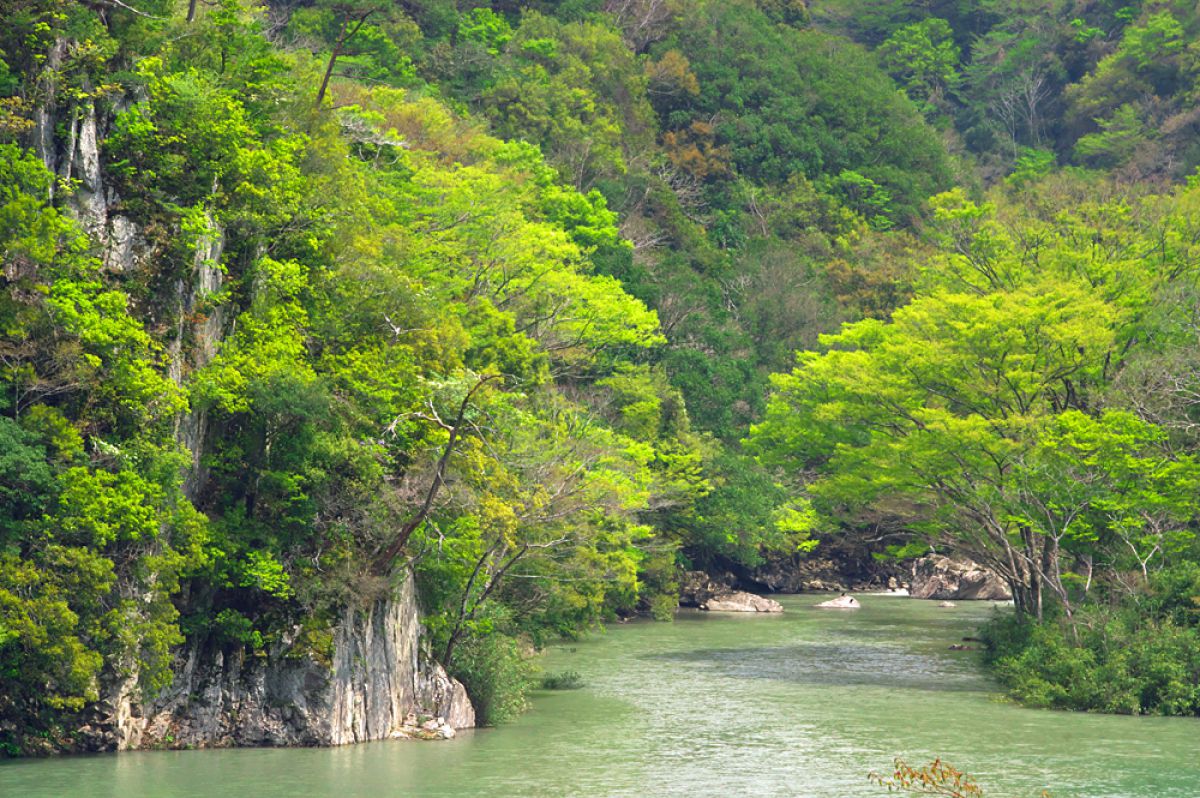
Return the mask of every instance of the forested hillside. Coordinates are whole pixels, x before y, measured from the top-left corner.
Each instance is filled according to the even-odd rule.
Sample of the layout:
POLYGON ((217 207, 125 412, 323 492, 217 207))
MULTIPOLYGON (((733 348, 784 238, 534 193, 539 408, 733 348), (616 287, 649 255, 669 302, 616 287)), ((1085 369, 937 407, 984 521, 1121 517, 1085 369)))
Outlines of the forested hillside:
POLYGON ((621 0, 511 3, 440 0, 0 0, 0 677, 0 748, 17 754, 33 736, 66 741, 108 680, 133 678, 148 695, 168 684, 179 647, 199 643, 255 656, 330 657, 333 624, 344 608, 370 605, 414 568, 433 657, 461 679, 489 723, 521 710, 532 646, 634 613, 671 616, 680 569, 747 567, 839 537, 869 538, 896 557, 946 545, 989 564, 1013 583, 1022 620, 993 630, 998 668, 1029 700, 1119 711, 1200 712, 1196 546, 1196 282, 1200 224, 1195 116, 1198 14, 1185 5, 996 0, 980 3, 621 0))

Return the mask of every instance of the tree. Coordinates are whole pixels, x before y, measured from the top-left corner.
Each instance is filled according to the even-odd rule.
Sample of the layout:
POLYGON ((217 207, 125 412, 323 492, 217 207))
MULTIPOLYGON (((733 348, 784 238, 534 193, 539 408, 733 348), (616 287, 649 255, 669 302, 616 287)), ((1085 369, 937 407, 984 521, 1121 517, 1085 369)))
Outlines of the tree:
POLYGON ((897 30, 880 46, 879 51, 887 71, 903 85, 908 93, 927 113, 946 110, 952 94, 960 82, 959 68, 960 52, 953 39, 953 31, 944 19, 930 18, 897 30))
POLYGON ((1025 213, 1001 223, 987 210, 949 194, 935 200, 942 253, 926 264, 925 290, 887 322, 871 320, 845 325, 841 333, 822 338, 822 351, 800 353, 796 371, 772 378, 776 391, 763 422, 752 429, 751 444, 765 462, 818 474, 810 488, 824 512, 847 519, 866 508, 898 519, 917 534, 988 563, 1011 582, 1018 609, 1041 619, 1048 591, 1069 616, 1073 599, 1065 575, 1075 557, 1094 563, 1099 549, 1112 570, 1132 561, 1141 572, 1147 559, 1186 542, 1195 465, 1189 456, 1168 451, 1162 429, 1126 413, 1101 409, 1104 392, 1141 335, 1154 335, 1145 289, 1156 283, 1167 291, 1191 260, 1173 254, 1153 266, 1140 260, 1125 246, 1176 224, 1160 216, 1131 225, 1121 202, 1096 203, 1054 213, 1051 223, 1025 213), (1086 229, 1091 251, 1079 250, 1086 229))
POLYGON ((333 31, 331 39, 331 48, 326 65, 315 99, 315 106, 320 107, 323 101, 338 60, 349 52, 355 39, 371 19, 387 12, 391 4, 382 0, 319 0, 318 9, 333 18, 333 31))

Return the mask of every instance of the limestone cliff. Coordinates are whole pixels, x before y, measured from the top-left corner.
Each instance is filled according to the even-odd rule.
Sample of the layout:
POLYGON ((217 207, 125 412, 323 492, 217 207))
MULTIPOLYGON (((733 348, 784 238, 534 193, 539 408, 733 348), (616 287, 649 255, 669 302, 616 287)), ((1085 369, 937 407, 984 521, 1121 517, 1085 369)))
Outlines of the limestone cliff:
POLYGON ((92 751, 166 747, 291 746, 339 745, 401 736, 409 715, 440 717, 452 729, 474 727, 475 714, 463 686, 420 652, 420 617, 410 577, 392 597, 360 610, 347 609, 335 630, 333 656, 327 663, 312 655, 289 657, 284 646, 261 657, 200 645, 186 647, 178 653, 176 674, 172 685, 160 695, 143 702, 127 684, 112 684, 100 721, 82 729, 82 747, 92 751))
MULTIPOLYGON (((346 607, 333 629, 332 657, 301 653, 285 639, 264 655, 249 655, 243 647, 220 646, 206 640, 190 641, 176 653, 174 679, 168 688, 150 699, 141 695, 132 663, 108 671, 92 721, 77 731, 75 748, 92 751, 166 747, 337 745, 401 736, 417 715, 443 719, 441 730, 474 727, 476 717, 464 687, 421 652, 422 626, 410 572, 391 596, 364 607, 346 607)), ((105 269, 128 274, 153 254, 137 226, 119 213, 120 200, 105 182, 100 148, 105 121, 91 101, 65 113, 67 136, 56 136, 55 85, 44 86, 49 99, 39 113, 33 142, 48 168, 77 187, 64 203, 92 238, 105 269)), ((210 218, 208 233, 199 237, 191 270, 171 286, 176 320, 165 341, 170 377, 179 385, 214 358, 227 332, 228 314, 206 301, 221 289, 224 231, 210 218)), ((177 418, 175 437, 192 455, 183 489, 193 499, 205 486, 202 462, 207 432, 204 411, 192 409, 177 418)), ((51 58, 62 60, 61 47, 55 47, 51 58)))

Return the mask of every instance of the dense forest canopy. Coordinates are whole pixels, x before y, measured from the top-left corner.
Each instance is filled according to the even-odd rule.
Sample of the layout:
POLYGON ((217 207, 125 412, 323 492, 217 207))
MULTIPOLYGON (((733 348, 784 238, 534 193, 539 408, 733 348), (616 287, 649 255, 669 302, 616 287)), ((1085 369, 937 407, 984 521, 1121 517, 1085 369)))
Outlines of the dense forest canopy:
POLYGON ((489 722, 520 711, 530 646, 635 612, 670 617, 681 568, 747 568, 836 539, 872 538, 881 558, 946 547, 989 564, 1013 584, 1022 620, 993 630, 997 668, 1029 701, 1122 711, 1200 712, 1197 547, 1197 255, 1200 251, 1195 42, 1200 16, 1186 4, 1005 0, 905 3, 888 0, 575 0, 525 3, 440 0, 0 0, 0 605, 0 747, 16 753, 28 734, 59 733, 115 673, 159 690, 185 642, 326 657, 337 612, 373 601, 414 568, 436 657, 463 680, 489 722))

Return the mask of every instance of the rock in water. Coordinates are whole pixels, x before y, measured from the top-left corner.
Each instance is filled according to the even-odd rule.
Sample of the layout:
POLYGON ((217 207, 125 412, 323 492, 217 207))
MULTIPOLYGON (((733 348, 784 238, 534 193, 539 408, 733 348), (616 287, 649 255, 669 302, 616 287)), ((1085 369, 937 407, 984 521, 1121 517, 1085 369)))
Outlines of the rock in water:
POLYGON ((846 609, 857 609, 861 608, 861 604, 853 596, 843 595, 836 598, 814 605, 819 608, 846 609))
POLYGON ((683 573, 680 579, 680 606, 689 607, 701 607, 712 598, 733 592, 732 585, 734 578, 732 574, 725 574, 715 577, 701 571, 688 571, 683 573))
POLYGON ((777 613, 783 611, 783 607, 779 602, 750 593, 742 591, 733 591, 712 597, 700 605, 702 610, 721 612, 760 612, 777 613))
POLYGON ((913 598, 947 600, 1007 600, 1011 598, 1011 593, 1006 583, 995 573, 970 560, 956 559, 940 555, 931 555, 918 559, 913 565, 913 577, 910 593, 913 598))

